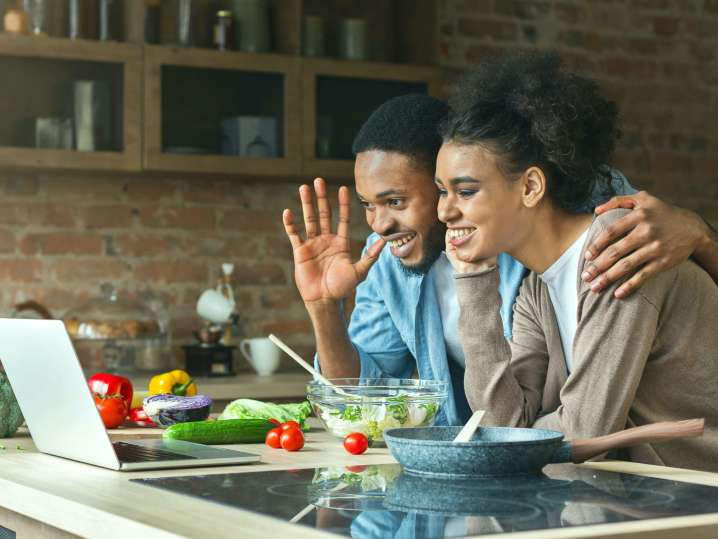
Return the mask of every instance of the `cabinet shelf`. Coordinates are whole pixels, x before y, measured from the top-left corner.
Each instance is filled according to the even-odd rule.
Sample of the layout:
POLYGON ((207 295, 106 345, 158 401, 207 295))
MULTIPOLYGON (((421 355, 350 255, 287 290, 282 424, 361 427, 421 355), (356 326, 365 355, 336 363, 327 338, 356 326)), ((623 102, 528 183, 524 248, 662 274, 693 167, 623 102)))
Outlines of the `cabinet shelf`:
POLYGON ((96 170, 141 170, 141 143, 140 136, 142 47, 119 43, 100 43, 91 41, 0 35, 0 69, 3 73, 3 83, 0 87, 0 114, 4 120, 0 126, 0 164, 8 168, 96 170), (96 145, 96 151, 35 147, 37 118, 55 118, 73 121, 73 84, 86 79, 105 87, 109 98, 105 112, 106 124, 102 125, 104 140, 96 145))

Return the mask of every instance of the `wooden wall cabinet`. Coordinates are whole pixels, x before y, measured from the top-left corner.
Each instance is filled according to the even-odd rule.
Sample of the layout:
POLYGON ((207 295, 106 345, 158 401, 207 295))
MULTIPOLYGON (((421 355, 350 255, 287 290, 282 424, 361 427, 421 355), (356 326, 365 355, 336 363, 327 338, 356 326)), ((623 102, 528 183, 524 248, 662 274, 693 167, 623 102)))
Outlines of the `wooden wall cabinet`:
POLYGON ((142 48, 135 45, 42 37, 10 36, 0 34, 0 72, 2 76, 0 93, 0 166, 9 168, 85 170, 113 170, 136 171, 141 169, 141 142, 140 133, 142 94, 141 87, 142 48), (35 148, 35 122, 38 117, 73 118, 73 83, 82 80, 99 81, 108 88, 112 108, 107 112, 109 136, 104 146, 94 151, 79 151, 72 149, 35 148))
MULTIPOLYGON (((297 174, 301 166, 301 129, 300 58, 268 54, 253 54, 158 46, 145 46, 144 104, 144 166, 147 170, 233 174, 241 175, 250 174, 284 176, 297 174), (233 155, 227 144, 227 130, 222 123, 241 117, 249 116, 274 118, 276 122, 276 139, 270 145, 276 148, 276 157, 263 157, 266 140, 258 139, 253 154, 261 157, 233 155)), ((239 142, 244 149, 254 141, 243 140, 239 142)))
POLYGON ((324 59, 306 59, 302 59, 302 84, 303 106, 302 175, 307 176, 322 176, 328 178, 348 179, 353 177, 353 157, 351 148, 354 137, 373 110, 392 97, 412 93, 423 93, 439 97, 441 90, 440 72, 437 68, 365 62, 353 62, 324 59))

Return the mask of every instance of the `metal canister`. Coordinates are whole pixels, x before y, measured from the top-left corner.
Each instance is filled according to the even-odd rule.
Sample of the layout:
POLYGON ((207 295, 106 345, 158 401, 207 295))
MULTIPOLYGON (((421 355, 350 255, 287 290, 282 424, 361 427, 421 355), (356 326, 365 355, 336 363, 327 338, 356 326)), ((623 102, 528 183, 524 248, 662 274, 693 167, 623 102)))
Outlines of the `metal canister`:
POLYGON ((230 11, 224 10, 217 11, 216 22, 214 28, 214 44, 217 49, 222 51, 231 50, 231 39, 232 15, 230 11))

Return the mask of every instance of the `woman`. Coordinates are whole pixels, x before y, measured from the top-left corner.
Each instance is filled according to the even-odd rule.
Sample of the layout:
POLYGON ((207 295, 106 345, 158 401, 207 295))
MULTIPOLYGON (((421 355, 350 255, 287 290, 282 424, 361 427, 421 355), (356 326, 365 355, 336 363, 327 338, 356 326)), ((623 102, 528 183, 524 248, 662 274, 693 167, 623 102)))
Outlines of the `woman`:
POLYGON ((706 417, 707 432, 703 437, 632 448, 628 456, 635 461, 718 471, 718 439, 714 430, 718 417, 718 290, 708 275, 691 260, 656 277, 631 297, 617 302, 612 293, 594 294, 582 279, 585 246, 625 212, 619 209, 595 218, 578 210, 589 205, 594 192, 611 190, 606 167, 617 135, 615 104, 600 96, 594 82, 562 70, 554 55, 524 54, 486 61, 462 81, 451 104, 453 112, 441 131, 444 141, 437 159, 436 183, 440 191, 439 218, 447 224, 447 252, 453 264, 460 307, 460 333, 466 359, 465 391, 473 409, 486 409, 485 424, 538 427, 562 431, 570 438, 590 437, 656 421, 706 417), (514 309, 512 342, 504 339, 499 312, 497 254, 508 253, 532 271, 523 284, 514 309))

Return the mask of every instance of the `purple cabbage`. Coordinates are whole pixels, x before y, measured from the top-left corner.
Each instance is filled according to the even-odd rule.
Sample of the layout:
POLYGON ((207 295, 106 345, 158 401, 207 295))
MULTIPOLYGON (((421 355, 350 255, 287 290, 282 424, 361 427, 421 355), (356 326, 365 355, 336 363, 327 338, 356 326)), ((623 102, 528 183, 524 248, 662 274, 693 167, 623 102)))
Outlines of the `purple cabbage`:
POLYGON ((185 396, 180 396, 169 394, 159 394, 148 397, 143 400, 143 408, 146 414, 157 424, 164 427, 177 423, 206 420, 209 416, 212 403, 212 399, 205 395, 185 396))

